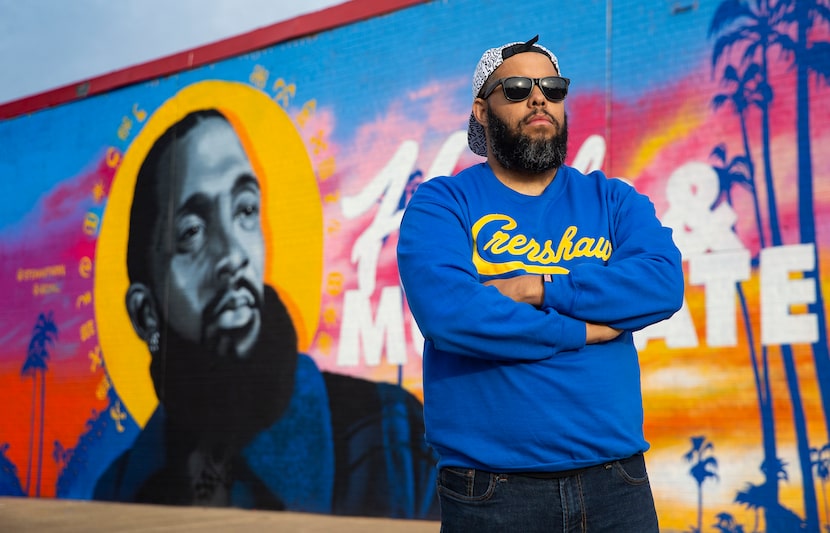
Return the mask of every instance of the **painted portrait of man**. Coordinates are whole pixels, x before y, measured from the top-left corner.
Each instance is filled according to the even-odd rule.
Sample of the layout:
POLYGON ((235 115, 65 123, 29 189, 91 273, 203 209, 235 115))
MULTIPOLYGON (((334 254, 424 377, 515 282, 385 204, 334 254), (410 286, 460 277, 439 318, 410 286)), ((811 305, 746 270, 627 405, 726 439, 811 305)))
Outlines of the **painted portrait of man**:
POLYGON ((111 464, 96 485, 94 499, 165 504, 220 506, 357 515, 421 518, 435 517, 434 458, 423 438, 422 406, 418 399, 399 386, 319 370, 312 358, 298 350, 298 333, 285 301, 266 280, 266 249, 272 245, 263 229, 265 177, 245 148, 246 133, 218 107, 193 110, 165 130, 152 144, 137 173, 130 211, 126 258, 129 285, 123 298, 132 328, 150 355, 149 371, 158 404, 130 448, 111 464))

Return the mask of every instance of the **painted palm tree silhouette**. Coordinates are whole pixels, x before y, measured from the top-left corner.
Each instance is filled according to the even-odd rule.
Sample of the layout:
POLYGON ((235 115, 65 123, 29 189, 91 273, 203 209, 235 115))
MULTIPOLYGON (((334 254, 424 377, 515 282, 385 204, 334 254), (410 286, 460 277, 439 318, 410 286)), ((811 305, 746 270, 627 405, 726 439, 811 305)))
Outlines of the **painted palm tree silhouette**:
POLYGON ((745 64, 758 61, 758 71, 757 92, 766 97, 754 102, 761 109, 762 142, 764 165, 764 179, 767 191, 767 204, 773 245, 781 245, 781 238, 776 196, 771 163, 770 122, 769 107, 772 101, 773 94, 768 82, 768 52, 773 45, 780 44, 781 36, 775 29, 783 20, 781 4, 771 5, 769 0, 744 1, 740 0, 725 0, 718 7, 710 25, 709 32, 710 37, 717 36, 712 55, 712 67, 716 68, 719 61, 727 55, 733 47, 742 46, 744 50, 740 60, 745 64))
POLYGON ((80 435, 74 448, 64 448, 56 441, 54 455, 56 462, 63 465, 59 472, 56 484, 56 498, 63 498, 86 499, 91 497, 94 489, 94 479, 91 486, 87 484, 88 480, 86 476, 95 464, 109 464, 103 448, 107 447, 109 441, 107 435, 113 433, 122 434, 126 428, 117 429, 118 423, 113 418, 111 411, 114 405, 120 404, 121 400, 113 387, 108 387, 106 393, 108 407, 99 412, 96 408, 91 410, 90 417, 85 424, 85 431, 80 435))
MULTIPOLYGON (((787 9, 785 20, 796 36, 795 41, 783 40, 788 57, 792 59, 796 77, 796 111, 799 220, 800 240, 802 244, 815 243, 816 239, 811 139, 810 134, 810 94, 811 78, 830 85, 830 42, 811 40, 812 30, 817 26, 830 24, 830 7, 826 0, 779 0, 787 9)), ((808 312, 816 315, 818 323, 818 337, 812 346, 828 433, 830 436, 830 352, 828 352, 827 321, 819 275, 820 270, 820 257, 817 246, 813 246, 814 268, 811 272, 805 272, 805 279, 815 280, 817 289, 816 300, 807 305, 808 312)))
POLYGON ((703 436, 693 436, 691 439, 692 448, 684 455, 684 459, 692 465, 689 471, 690 475, 694 478, 697 484, 698 496, 698 514, 696 530, 699 533, 702 529, 703 499, 702 487, 704 482, 710 478, 718 479, 717 471, 717 461, 714 457, 710 455, 715 446, 703 436))
POLYGON ((826 530, 830 530, 830 510, 828 510, 827 487, 827 483, 830 478, 830 442, 821 448, 811 448, 811 459, 816 471, 817 476, 821 482, 822 497, 825 517, 826 530))
MULTIPOLYGON (((777 457, 777 444, 775 438, 775 423, 773 407, 772 390, 770 383, 769 372, 768 348, 761 344, 761 358, 759 362, 756 348, 755 337, 751 320, 749 307, 741 282, 736 282, 736 289, 740 304, 753 373, 760 414, 764 457, 773 459, 777 457)), ((723 200, 732 205, 732 190, 736 185, 749 189, 757 207, 757 196, 752 175, 752 163, 749 155, 749 141, 745 137, 744 142, 746 153, 728 160, 726 148, 722 143, 711 154, 720 164, 712 166, 719 177, 721 191, 713 209, 723 200)), ((736 501, 747 504, 756 511, 756 532, 758 519, 757 514, 760 508, 775 508, 778 500, 778 476, 773 472, 774 477, 766 479, 763 489, 750 485, 754 490, 739 495, 736 501), (762 492, 765 497, 757 498, 762 492)), ((760 217, 756 211, 756 223, 761 249, 765 246, 760 217)), ((751 259, 757 265, 757 255, 751 259)))
MULTIPOLYGON (((756 63, 751 63, 741 72, 730 64, 725 67, 721 81, 724 86, 735 88, 729 92, 717 94, 712 101, 714 109, 717 110, 730 103, 739 119, 744 153, 729 160, 726 145, 722 143, 713 150, 711 156, 719 163, 712 166, 719 178, 720 193, 713 209, 723 200, 732 206, 732 189, 737 186, 743 187, 750 192, 754 209, 757 236, 760 249, 766 248, 766 240, 755 178, 755 169, 751 155, 750 141, 747 129, 747 116, 752 107, 760 107, 769 97, 760 75, 761 66, 756 63)), ((777 456, 772 395, 769 376, 768 349, 765 345, 761 344, 761 362, 757 358, 755 339, 748 305, 741 283, 736 283, 748 344, 761 416, 762 438, 765 457, 773 458, 777 456)), ((756 255, 751 258, 754 265, 759 263, 756 255)), ((777 485, 774 489, 777 499, 777 485)))
POLYGON ((759 513, 762 508, 765 512, 765 519, 766 531, 772 532, 779 531, 803 531, 805 526, 804 521, 790 510, 782 506, 778 501, 778 481, 788 481, 788 475, 786 469, 786 462, 778 458, 764 460, 760 467, 766 481, 760 485, 747 483, 746 488, 736 493, 735 502, 741 504, 754 511, 755 521, 753 532, 759 532, 759 513))
MULTIPOLYGON (((744 153, 731 161, 729 165, 729 174, 735 176, 731 183, 721 180, 721 191, 727 193, 727 200, 731 205, 731 196, 730 191, 733 184, 743 185, 752 192, 752 196, 760 247, 765 248, 765 235, 755 180, 755 170, 751 155, 749 137, 747 127, 747 116, 752 107, 762 108, 763 102, 772 99, 760 75, 761 67, 756 63, 750 63, 741 73, 733 65, 727 65, 724 69, 721 82, 727 87, 734 86, 734 91, 716 94, 712 102, 715 111, 730 102, 739 118, 744 153)), ((724 152, 721 159, 725 162, 725 147, 722 143, 716 150, 720 149, 724 152)))
POLYGON ((48 360, 50 356, 49 348, 53 347, 58 335, 58 329, 53 318, 53 311, 46 313, 40 313, 33 329, 32 337, 27 350, 26 358, 21 371, 22 376, 32 378, 32 403, 30 433, 30 449, 25 492, 31 496, 31 478, 34 460, 33 452, 34 448, 35 420, 35 414, 38 410, 40 415, 39 426, 39 443, 38 447, 35 496, 40 497, 45 413, 45 374, 48 369, 48 360), (38 389, 40 393, 39 410, 36 401, 38 389), (40 379, 38 384, 38 375, 40 379))
MULTIPOLYGON (((760 65, 751 62, 742 72, 730 64, 724 68, 722 84, 731 90, 716 95, 713 99, 713 106, 716 110, 730 103, 739 118, 744 154, 728 159, 726 145, 722 143, 713 150, 710 156, 718 162, 712 166, 719 178, 720 193, 713 209, 723 200, 732 206, 732 189, 737 186, 747 189, 751 195, 754 207, 758 244, 761 249, 766 248, 766 240, 760 208, 748 133, 746 124, 749 111, 770 99, 768 87, 761 82, 760 65)), ((736 284, 750 355, 760 412, 763 450, 766 463, 774 462, 777 457, 777 444, 775 438, 775 422, 773 408, 772 389, 770 385, 768 347, 760 345, 761 361, 757 356, 755 338, 748 305, 741 282, 736 284)), ((754 532, 758 530, 758 509, 778 508, 778 477, 766 479, 763 487, 752 485, 744 492, 739 492, 736 501, 746 504, 756 513, 754 532)), ((752 257, 752 264, 758 265, 758 255, 752 257)))
MULTIPOLYGON (((751 483, 747 483, 746 488, 738 491, 735 498, 735 502, 745 506, 754 512, 754 516, 755 522, 753 528, 753 533, 757 533, 760 520, 759 514, 761 509, 768 507, 768 501, 771 499, 769 494, 771 485, 767 483, 760 485, 756 485, 751 483)), ((777 496, 774 498, 777 500, 777 496)))
MULTIPOLYGON (((770 122, 770 107, 774 94, 768 80, 770 50, 775 47, 785 51, 792 48, 792 41, 788 34, 793 8, 787 1, 763 0, 725 0, 718 7, 710 25, 709 34, 717 37, 713 50, 712 63, 713 69, 735 47, 742 49, 741 63, 745 65, 758 64, 756 90, 764 97, 755 102, 761 113, 761 138, 770 233, 772 247, 783 244, 780 229, 771 161, 770 122)), ((791 399, 796 438, 803 484, 804 509, 809 531, 818 532, 818 513, 810 459, 807 427, 792 346, 781 344, 780 349, 791 399)), ((820 384, 823 363, 816 365, 820 384)), ((766 460, 770 458, 769 450, 765 449, 766 460)), ((825 405, 825 418, 830 413, 825 405)), ((826 383, 819 386, 823 389, 830 385, 826 383)), ((767 522, 771 517, 767 507, 767 522)), ((777 498, 777 486, 773 488, 777 498)))
POLYGON ((0 444, 0 495, 7 496, 23 496, 24 494, 17 475, 17 468, 15 464, 5 456, 10 446, 7 442, 0 444))
POLYGON ((717 516, 717 521, 713 526, 721 533, 744 533, 744 529, 742 525, 736 522, 733 516, 728 513, 719 513, 717 516))

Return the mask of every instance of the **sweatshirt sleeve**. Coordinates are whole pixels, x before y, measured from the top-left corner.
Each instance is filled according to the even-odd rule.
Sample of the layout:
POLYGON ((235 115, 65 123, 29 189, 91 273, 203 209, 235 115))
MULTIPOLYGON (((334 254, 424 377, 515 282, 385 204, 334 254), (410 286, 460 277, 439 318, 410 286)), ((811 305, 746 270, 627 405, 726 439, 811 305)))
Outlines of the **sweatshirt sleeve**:
POLYGON ((397 255, 399 272, 409 307, 424 337, 432 342, 436 349, 461 355, 496 360, 538 360, 548 358, 562 351, 582 348, 585 344, 585 325, 583 321, 564 316, 552 308, 540 309, 528 304, 518 303, 503 295, 494 287, 482 285, 472 261, 472 238, 460 208, 446 192, 438 193, 432 181, 421 185, 405 210, 400 229, 397 255))
POLYGON ((656 216, 654 207, 650 200, 629 186, 619 182, 611 188, 613 254, 605 265, 586 263, 574 265, 568 274, 553 276, 551 281, 545 283, 543 307, 555 309, 560 313, 589 322, 605 324, 616 328, 635 331, 670 317, 683 305, 684 283, 681 254, 673 242, 671 229, 664 227, 656 216))

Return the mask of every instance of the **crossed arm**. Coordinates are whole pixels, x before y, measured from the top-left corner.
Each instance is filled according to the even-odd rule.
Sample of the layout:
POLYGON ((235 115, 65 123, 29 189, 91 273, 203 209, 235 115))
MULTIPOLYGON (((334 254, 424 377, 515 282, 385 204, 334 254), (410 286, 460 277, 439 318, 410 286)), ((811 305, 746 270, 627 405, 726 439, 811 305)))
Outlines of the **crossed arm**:
POLYGON ((410 309, 425 337, 439 350, 491 360, 529 360, 546 359, 557 353, 615 339, 624 331, 635 331, 670 316, 682 303, 683 276, 679 252, 671 241, 671 232, 660 225, 647 198, 633 196, 612 215, 616 222, 614 255, 606 262, 584 261, 568 264, 569 274, 554 275, 552 281, 546 283, 539 274, 520 275, 509 278, 481 280, 482 276, 471 259, 474 243, 468 229, 472 225, 464 206, 455 205, 456 199, 445 183, 426 182, 407 207, 402 221, 397 251, 399 271, 410 309))
MULTIPOLYGON (((542 305, 544 296, 544 286, 543 277, 539 275, 522 275, 506 279, 496 279, 485 282, 484 285, 495 286, 502 295, 506 296, 517 302, 530 304, 538 308, 542 305)), ((604 325, 586 322, 586 344, 592 344, 610 341, 620 335, 623 330, 604 325)))

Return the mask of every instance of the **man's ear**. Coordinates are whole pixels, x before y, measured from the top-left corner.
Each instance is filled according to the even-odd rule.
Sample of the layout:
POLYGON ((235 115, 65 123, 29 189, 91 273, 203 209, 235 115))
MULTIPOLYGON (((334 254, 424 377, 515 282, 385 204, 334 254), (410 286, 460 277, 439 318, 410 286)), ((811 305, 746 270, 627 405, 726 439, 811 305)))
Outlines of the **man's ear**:
POLYGON ((153 333, 159 332, 159 318, 155 302, 152 294, 148 287, 141 283, 132 283, 129 288, 126 297, 126 306, 134 329, 139 337, 148 343, 153 333))
POLYGON ((486 131, 488 123, 487 105, 486 101, 480 98, 476 98, 473 103, 472 110, 473 115, 478 123, 482 125, 486 131))

